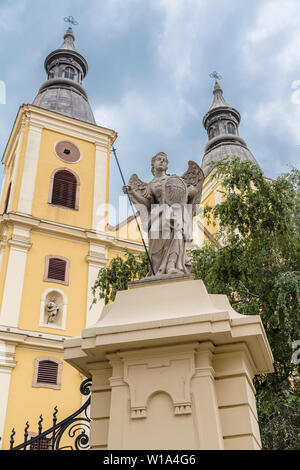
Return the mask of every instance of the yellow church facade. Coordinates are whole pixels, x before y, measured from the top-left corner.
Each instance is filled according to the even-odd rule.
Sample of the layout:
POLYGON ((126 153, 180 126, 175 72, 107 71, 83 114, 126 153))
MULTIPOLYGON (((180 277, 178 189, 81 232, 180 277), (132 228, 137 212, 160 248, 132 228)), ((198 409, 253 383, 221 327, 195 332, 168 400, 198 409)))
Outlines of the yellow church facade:
MULTIPOLYGON (((27 420, 30 425, 29 432, 33 435, 38 432, 38 421, 42 413, 44 430, 52 426, 52 410, 57 406, 59 420, 66 418, 82 405, 79 387, 84 377, 62 360, 64 339, 79 335, 84 328, 97 322, 102 303, 92 306, 92 288, 100 268, 106 266, 113 257, 121 254, 124 248, 137 252, 144 250, 132 216, 116 227, 110 226, 108 217, 110 162, 111 148, 117 136, 116 131, 96 125, 82 82, 87 72, 86 60, 75 50, 73 31, 69 28, 60 47, 48 55, 45 62, 47 77, 32 105, 21 105, 11 132, 2 160, 5 169, 0 202, 0 433, 2 449, 9 449, 11 430, 16 429, 15 444, 23 443, 23 430, 27 420)), ((224 101, 218 85, 214 92, 214 102, 206 118, 205 125, 214 126, 214 134, 208 129, 210 146, 205 150, 206 177, 203 189, 202 205, 214 205, 221 200, 220 183, 212 180, 207 161, 219 149, 226 152, 226 145, 245 147, 237 133, 238 121, 237 112, 224 101), (227 120, 235 122, 237 132, 224 142, 224 132, 219 126, 227 120)), ((199 218, 194 225, 194 243, 201 246, 206 239, 218 244, 213 235, 217 229, 199 218)))

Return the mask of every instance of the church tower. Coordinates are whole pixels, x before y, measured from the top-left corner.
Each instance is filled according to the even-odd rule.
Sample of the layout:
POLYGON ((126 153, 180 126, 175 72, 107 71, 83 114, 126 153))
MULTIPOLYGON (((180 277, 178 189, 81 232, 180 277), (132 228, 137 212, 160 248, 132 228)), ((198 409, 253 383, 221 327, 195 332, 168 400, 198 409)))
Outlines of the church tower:
POLYGON ((63 44, 46 57, 45 64, 47 79, 40 88, 32 104, 26 104, 20 107, 2 159, 5 169, 0 205, 0 385, 1 392, 0 413, 0 434, 3 448, 8 448, 11 429, 16 428, 15 444, 22 442, 25 420, 31 424, 29 431, 36 432, 40 413, 44 413, 43 430, 51 426, 51 411, 56 405, 59 411, 58 420, 65 418, 81 406, 79 387, 82 380, 80 374, 63 362, 63 339, 78 335, 84 327, 96 322, 100 307, 90 309, 92 299, 91 289, 100 268, 106 265, 114 239, 106 232, 107 214, 105 207, 109 194, 109 163, 111 146, 117 136, 114 131, 97 125, 82 83, 88 71, 87 61, 75 50, 73 30, 69 28, 64 36, 63 44))
POLYGON ((203 118, 203 125, 207 132, 209 140, 205 148, 202 163, 202 169, 206 177, 211 171, 211 162, 217 161, 221 160, 227 156, 237 156, 242 160, 250 160, 257 163, 247 146, 246 141, 239 136, 239 126, 241 119, 240 113, 226 102, 223 96, 223 91, 217 81, 214 86, 213 95, 214 95, 213 102, 210 108, 203 118))
MULTIPOLYGON (((236 156, 243 160, 249 160, 257 164, 257 162, 248 148, 244 139, 239 136, 239 126, 241 119, 240 113, 226 102, 223 95, 223 91, 218 82, 216 81, 214 86, 213 95, 213 101, 211 106, 203 119, 203 125, 208 135, 208 142, 205 148, 201 166, 205 176, 205 181, 203 187, 202 200, 201 204, 203 207, 208 206, 212 207, 221 202, 222 195, 221 192, 221 182, 216 180, 212 179, 212 162, 219 161, 227 157, 236 156)), ((206 230, 207 235, 204 240, 208 238, 218 246, 218 244, 213 236, 218 230, 218 226, 204 220, 203 224, 206 230)))

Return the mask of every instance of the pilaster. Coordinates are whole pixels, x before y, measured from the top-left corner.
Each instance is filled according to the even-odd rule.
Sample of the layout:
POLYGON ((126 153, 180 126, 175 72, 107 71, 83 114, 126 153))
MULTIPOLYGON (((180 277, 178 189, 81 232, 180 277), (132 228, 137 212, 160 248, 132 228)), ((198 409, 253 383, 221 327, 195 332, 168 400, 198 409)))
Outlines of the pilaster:
POLYGON ((38 163, 39 152, 42 132, 42 126, 30 118, 29 125, 29 130, 23 170, 21 186, 18 204, 18 212, 31 215, 32 213, 32 208, 38 163))
MULTIPOLYGON (((16 366, 15 357, 15 343, 7 342, 0 340, 0 388, 1 392, 0 409, 0 436, 3 438, 6 414, 10 385, 12 370, 16 366)), ((0 449, 1 447, 1 441, 0 443, 0 449)))
POLYGON ((107 221, 108 202, 109 174, 109 142, 105 145, 97 141, 95 145, 96 147, 95 157, 94 186, 93 213, 92 230, 96 230, 98 232, 104 232, 107 221))
POLYGON ((106 360, 94 366, 91 364, 92 381, 93 385, 91 387, 91 418, 92 420, 90 430, 90 445, 92 449, 107 449, 108 438, 109 420, 111 409, 111 402, 112 388, 110 382, 110 378, 112 373, 110 364, 106 360))
POLYGON ((92 304, 93 300, 92 287, 95 283, 98 276, 99 270, 107 265, 107 248, 104 246, 96 243, 90 242, 90 246, 89 253, 87 257, 88 267, 88 277, 87 296, 86 319, 86 328, 96 323, 100 315, 101 310, 104 306, 104 300, 101 298, 97 304, 92 304))
POLYGON ((0 324, 8 326, 17 327, 18 325, 24 278, 28 250, 31 248, 30 237, 30 230, 22 226, 15 225, 11 238, 7 241, 10 247, 8 263, 6 276, 2 303, 0 317, 0 324))
POLYGON ((192 389, 197 431, 199 438, 199 449, 220 450, 224 449, 222 431, 218 407, 215 384, 215 372, 212 364, 213 360, 214 346, 211 342, 203 342, 196 348, 195 359, 195 374, 192 381, 192 389), (205 428, 203 425, 204 421, 206 424, 205 428))

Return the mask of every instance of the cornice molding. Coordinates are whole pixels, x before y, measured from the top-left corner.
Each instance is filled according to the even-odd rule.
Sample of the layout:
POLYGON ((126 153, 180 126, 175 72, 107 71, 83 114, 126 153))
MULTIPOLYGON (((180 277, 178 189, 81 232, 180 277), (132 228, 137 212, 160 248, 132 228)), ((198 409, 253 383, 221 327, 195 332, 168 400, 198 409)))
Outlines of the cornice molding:
POLYGON ((117 137, 117 133, 113 130, 75 119, 68 116, 51 111, 32 105, 23 105, 25 111, 30 112, 30 120, 37 125, 41 125, 42 127, 69 135, 98 144, 100 146, 104 146, 106 147, 114 142, 117 137))
MULTIPOLYGON (((6 224, 11 227, 17 224, 27 228, 33 232, 45 235, 50 235, 65 239, 82 241, 83 242, 90 243, 90 242, 115 249, 116 247, 120 248, 120 252, 124 248, 128 248, 137 251, 143 251, 143 244, 140 242, 118 238, 105 232, 98 232, 87 229, 59 224, 52 221, 47 221, 23 214, 17 213, 9 213, 7 214, 3 214, 0 218, 0 224, 6 224)), ((21 241, 15 240, 16 244, 21 241)))
POLYGON ((16 347, 21 347, 25 349, 44 350, 51 350, 59 352, 63 352, 63 347, 64 339, 71 337, 69 336, 65 336, 50 334, 41 333, 28 330, 23 330, 16 328, 0 326, 0 341, 16 347))
POLYGON ((85 122, 29 104, 23 104, 19 109, 14 122, 2 159, 2 163, 6 165, 11 154, 12 148, 20 130, 24 129, 25 125, 28 124, 33 127, 40 128, 45 128, 65 134, 77 138, 98 144, 101 147, 107 147, 113 144, 117 137, 117 134, 114 130, 85 122))

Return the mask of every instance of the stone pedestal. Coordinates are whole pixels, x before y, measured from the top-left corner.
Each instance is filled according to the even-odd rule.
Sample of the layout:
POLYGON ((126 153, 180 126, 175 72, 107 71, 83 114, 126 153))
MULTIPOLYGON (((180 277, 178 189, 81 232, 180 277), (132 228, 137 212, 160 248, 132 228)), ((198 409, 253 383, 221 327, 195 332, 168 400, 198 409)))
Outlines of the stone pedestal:
POLYGON ((178 280, 136 285, 131 290, 119 292, 114 303, 103 308, 98 324, 83 330, 81 337, 65 341, 65 360, 93 381, 91 405, 91 448, 98 449, 260 449, 261 445, 256 409, 255 392, 252 381, 255 374, 272 372, 272 354, 259 316, 243 316, 233 310, 226 296, 208 294, 202 281, 178 280))

